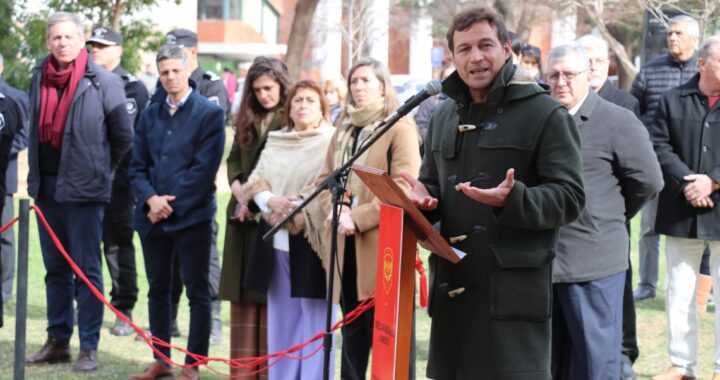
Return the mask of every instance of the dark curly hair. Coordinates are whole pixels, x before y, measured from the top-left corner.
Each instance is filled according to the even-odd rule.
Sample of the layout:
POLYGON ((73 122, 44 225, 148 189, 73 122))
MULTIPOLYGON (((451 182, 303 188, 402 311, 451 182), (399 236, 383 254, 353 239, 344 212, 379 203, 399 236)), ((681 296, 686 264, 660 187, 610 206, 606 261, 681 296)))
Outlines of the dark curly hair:
POLYGON ((253 89, 253 83, 261 76, 266 75, 275 80, 280 86, 280 99, 276 109, 283 107, 287 99, 287 93, 290 86, 290 78, 286 65, 281 61, 275 58, 270 57, 258 56, 253 62, 248 71, 244 85, 242 98, 239 107, 239 113, 236 122, 236 142, 243 148, 249 148, 255 138, 255 132, 254 123, 266 116, 272 110, 266 109, 261 105, 255 96, 253 89))

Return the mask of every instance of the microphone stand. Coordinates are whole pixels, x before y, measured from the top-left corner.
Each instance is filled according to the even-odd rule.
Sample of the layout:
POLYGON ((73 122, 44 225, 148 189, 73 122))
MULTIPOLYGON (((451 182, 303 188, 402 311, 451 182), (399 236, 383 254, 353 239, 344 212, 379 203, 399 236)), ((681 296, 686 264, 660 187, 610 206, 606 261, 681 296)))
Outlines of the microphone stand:
POLYGON ((324 359, 323 380, 330 380, 329 366, 332 347, 332 321, 334 278, 334 274, 337 251, 337 231, 339 224, 339 217, 342 204, 341 203, 350 169, 354 162, 378 140, 405 114, 396 112, 381 122, 379 126, 367 140, 359 147, 354 155, 347 160, 343 165, 332 172, 322 181, 311 195, 304 199, 302 203, 295 208, 276 225, 263 236, 263 241, 270 241, 280 228, 286 222, 311 202, 324 190, 329 190, 332 195, 332 210, 330 260, 328 267, 329 280, 327 290, 327 305, 325 333, 323 341, 324 359))

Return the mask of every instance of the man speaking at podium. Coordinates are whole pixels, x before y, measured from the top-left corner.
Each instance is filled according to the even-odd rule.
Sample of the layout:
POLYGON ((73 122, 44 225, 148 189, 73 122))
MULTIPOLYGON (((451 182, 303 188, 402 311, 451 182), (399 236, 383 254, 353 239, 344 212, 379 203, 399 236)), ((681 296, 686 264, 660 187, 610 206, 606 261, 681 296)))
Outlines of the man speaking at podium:
POLYGON ((456 16, 448 32, 448 41, 457 69, 442 85, 449 98, 440 105, 430 121, 419 180, 404 176, 414 186, 409 196, 432 222, 440 221, 442 236, 468 255, 456 265, 432 254, 430 262, 434 277, 429 308, 432 320, 427 377, 434 379, 550 379, 551 263, 556 245, 558 228, 577 218, 585 202, 578 130, 574 121, 565 108, 551 98, 547 89, 536 84, 530 75, 513 66, 508 33, 500 16, 491 9, 468 9, 456 16))

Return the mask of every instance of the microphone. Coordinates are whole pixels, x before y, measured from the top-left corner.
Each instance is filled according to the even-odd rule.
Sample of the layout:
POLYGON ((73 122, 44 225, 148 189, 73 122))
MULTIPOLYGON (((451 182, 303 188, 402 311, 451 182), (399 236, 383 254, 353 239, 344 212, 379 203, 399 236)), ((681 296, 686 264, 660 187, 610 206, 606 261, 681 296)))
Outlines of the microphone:
POLYGON ((401 117, 407 115, 410 111, 416 107, 425 100, 431 96, 438 95, 442 90, 442 83, 438 80, 432 80, 426 84, 425 88, 409 99, 398 108, 388 119, 395 117, 401 117))

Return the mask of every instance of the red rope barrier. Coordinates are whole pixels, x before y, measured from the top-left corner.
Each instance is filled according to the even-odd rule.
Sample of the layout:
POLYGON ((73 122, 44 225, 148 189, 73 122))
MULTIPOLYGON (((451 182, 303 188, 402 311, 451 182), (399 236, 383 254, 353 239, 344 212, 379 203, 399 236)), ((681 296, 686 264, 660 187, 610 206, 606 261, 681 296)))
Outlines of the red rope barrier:
POLYGON ((19 216, 16 216, 5 225, 1 227, 0 228, 0 233, 1 233, 5 231, 9 228, 15 223, 19 220, 19 216))
MULTIPOLYGON (((131 326, 145 341, 150 347, 163 361, 178 367, 197 367, 203 365, 210 371, 226 378, 241 378, 253 376, 265 371, 282 359, 303 360, 315 355, 323 348, 322 344, 305 356, 293 356, 292 354, 323 338, 325 332, 320 332, 307 341, 296 345, 284 351, 273 353, 260 357, 239 358, 231 359, 208 357, 189 352, 185 349, 163 341, 147 333, 136 325, 122 313, 115 308, 89 280, 69 255, 45 218, 41 210, 35 205, 29 206, 36 212, 41 223, 48 233, 57 249, 64 257, 78 277, 82 280, 95 296, 119 318, 131 326), (184 364, 175 362, 159 351, 157 347, 163 347, 180 352, 191 357, 196 362, 193 364, 184 364), (209 366, 213 362, 218 362, 229 366, 234 369, 251 369, 261 367, 252 372, 239 375, 232 375, 223 373, 209 366)), ((331 331, 335 331, 345 325, 351 323, 367 310, 374 306, 375 300, 372 294, 360 303, 357 308, 346 315, 332 327, 331 331)), ((20 217, 16 217, 0 229, 0 233, 18 221, 20 217)))
POLYGON ((424 308, 428 306, 428 283, 426 274, 422 259, 419 254, 419 249, 416 255, 416 260, 415 267, 420 277, 419 282, 419 290, 420 300, 419 305, 424 308))

